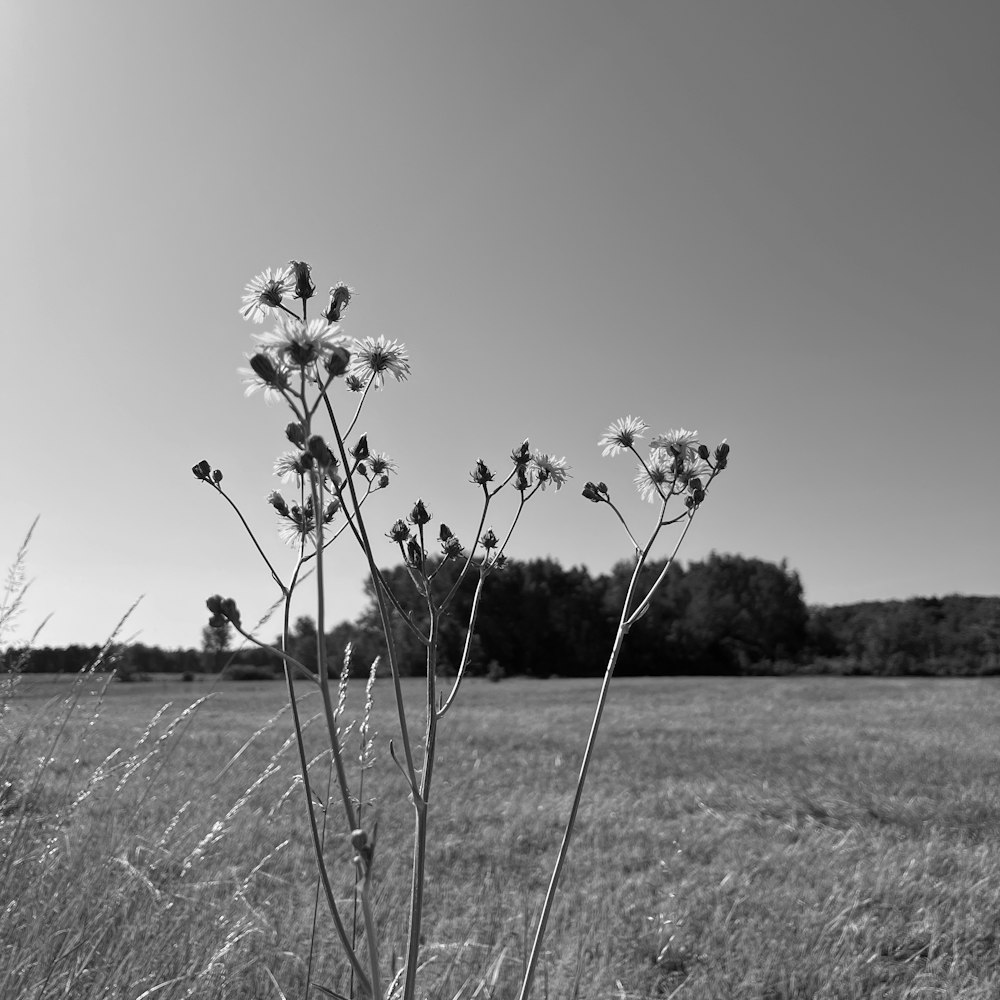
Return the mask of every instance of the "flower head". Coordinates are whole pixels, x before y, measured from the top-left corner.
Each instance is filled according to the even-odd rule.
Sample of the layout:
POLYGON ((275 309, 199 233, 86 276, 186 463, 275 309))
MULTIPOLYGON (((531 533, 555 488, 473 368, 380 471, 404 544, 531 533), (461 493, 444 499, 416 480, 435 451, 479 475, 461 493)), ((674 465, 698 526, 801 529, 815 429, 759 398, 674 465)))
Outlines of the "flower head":
POLYGON ((703 460, 700 456, 685 465, 677 475, 677 479, 688 489, 695 489, 705 485, 712 476, 712 468, 707 461, 703 460))
POLYGON ((352 289, 342 282, 330 288, 330 300, 328 308, 322 315, 331 323, 339 323, 343 312, 349 304, 354 293, 352 289))
POLYGON ((277 311, 281 305, 283 298, 292 295, 295 285, 293 268, 287 266, 273 270, 269 268, 254 278, 246 285, 240 312, 244 319, 251 320, 261 324, 269 311, 277 311))
POLYGON ((293 273, 294 281, 294 297, 305 300, 313 296, 315 292, 315 286, 311 279, 311 266, 305 261, 289 261, 288 266, 293 273))
POLYGON ((262 351, 289 368, 297 369, 328 360, 334 348, 342 346, 348 338, 341 334, 338 326, 328 324, 323 318, 310 320, 307 324, 292 316, 280 316, 275 330, 257 337, 262 351))
POLYGON ((478 458, 476 467, 471 474, 471 481, 472 483, 484 486, 495 478, 494 475, 482 460, 478 458))
POLYGON ((559 459, 536 450, 531 459, 532 468, 543 491, 552 483, 558 491, 567 480, 569 467, 564 458, 559 459))
POLYGON ((647 465, 639 465, 634 479, 634 483, 642 499, 652 503, 659 499, 664 499, 672 490, 675 478, 672 459, 654 453, 647 465))
POLYGON ((373 476, 379 476, 388 473, 395 473, 397 470, 397 465, 386 453, 380 452, 376 452, 371 454, 368 460, 368 465, 373 476))
POLYGON ((630 415, 614 422, 597 443, 599 447, 604 446, 602 456, 614 456, 626 449, 632 449, 637 438, 641 438, 648 426, 641 420, 630 415))
POLYGON ((311 463, 311 458, 307 453, 290 451, 280 455, 274 463, 274 474, 284 482, 288 482, 293 476, 302 477, 311 463), (307 464, 303 459, 310 459, 307 464))
POLYGON ((377 388, 382 388, 386 373, 391 374, 398 382, 406 379, 411 368, 405 346, 394 340, 388 341, 381 334, 378 339, 367 337, 363 340, 355 340, 353 344, 352 359, 349 374, 366 382, 370 377, 377 388))
POLYGON ((655 436, 650 442, 651 451, 660 451, 680 460, 684 463, 691 462, 697 457, 698 449, 697 431, 688 431, 682 428, 678 430, 671 430, 665 434, 655 436))

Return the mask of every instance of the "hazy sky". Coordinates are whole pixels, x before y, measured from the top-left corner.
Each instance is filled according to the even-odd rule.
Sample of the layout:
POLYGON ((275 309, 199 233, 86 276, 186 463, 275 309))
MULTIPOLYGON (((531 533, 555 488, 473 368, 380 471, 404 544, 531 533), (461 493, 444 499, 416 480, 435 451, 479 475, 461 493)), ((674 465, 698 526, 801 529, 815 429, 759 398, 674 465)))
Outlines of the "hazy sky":
MULTIPOLYGON (((33 581, 20 634, 53 612, 40 643, 101 642, 136 596, 146 595, 126 630, 148 644, 198 645, 209 593, 233 595, 251 620, 273 600, 273 586, 228 509, 188 471, 202 457, 217 466, 278 559, 292 559, 273 534, 271 463, 284 446, 285 412, 243 392, 238 374, 256 328, 237 315, 245 282, 292 258, 311 261, 321 296, 338 279, 357 289, 344 332, 405 340, 413 361, 410 381, 385 387, 361 419, 374 447, 396 458, 401 474, 368 512, 381 532, 419 496, 467 540, 479 509, 468 475, 478 456, 500 466, 524 436, 572 465, 569 487, 533 502, 510 552, 605 570, 629 550, 607 511, 579 497, 586 479, 604 479, 639 524, 654 512, 632 495, 630 462, 601 458, 596 441, 613 418, 639 414, 658 431, 683 426, 733 446, 730 470, 718 481, 682 553, 689 560, 715 550, 790 562, 815 604, 947 593, 997 593, 1000 397, 1000 5, 985 2, 755 2, 241 3, 2 2, 0 220, 5 309, 0 564, 8 566, 32 518, 41 515, 28 562, 33 581)), ((362 567, 346 545, 337 554, 330 619, 353 617, 361 605, 362 567)))

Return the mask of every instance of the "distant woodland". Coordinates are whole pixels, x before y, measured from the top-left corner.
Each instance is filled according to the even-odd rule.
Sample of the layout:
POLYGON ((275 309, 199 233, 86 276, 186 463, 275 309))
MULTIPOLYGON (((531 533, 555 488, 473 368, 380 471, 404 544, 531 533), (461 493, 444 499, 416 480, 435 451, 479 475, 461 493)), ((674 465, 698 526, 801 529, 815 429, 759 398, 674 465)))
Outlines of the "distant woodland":
MULTIPOLYGON (((628 634, 618 669, 624 675, 829 673, 833 674, 977 676, 1000 673, 1000 597, 946 596, 823 607, 805 605, 799 576, 785 565, 740 556, 712 554, 705 560, 670 569, 649 610, 628 634)), ((596 676, 603 673, 632 568, 625 562, 596 577, 581 567, 565 568, 550 559, 511 562, 487 579, 467 671, 471 676, 596 676)), ((114 667, 125 681, 157 673, 193 674, 220 671, 236 679, 276 676, 281 668, 274 655, 255 648, 235 648, 229 636, 206 630, 202 649, 165 650, 137 643, 117 647, 7 648, 0 659, 0 669, 30 672, 75 672, 101 659, 100 670, 114 667)), ((384 651, 377 611, 369 585, 369 605, 356 621, 339 623, 329 634, 329 651, 338 672, 345 643, 353 643, 353 671, 367 674, 372 659, 384 651)), ((475 580, 466 580, 442 626, 440 672, 453 672, 460 661, 475 580)), ((395 634, 404 674, 420 674, 423 669, 423 647, 397 617, 395 634)), ((316 625, 310 617, 296 620, 290 649, 302 661, 315 667, 316 625)), ((404 566, 383 570, 396 593, 412 597, 413 620, 420 626, 424 617, 404 566)), ((459 567, 446 563, 434 580, 440 593, 451 586, 459 567)), ((651 582, 664 568, 663 563, 648 565, 642 582, 651 582)))

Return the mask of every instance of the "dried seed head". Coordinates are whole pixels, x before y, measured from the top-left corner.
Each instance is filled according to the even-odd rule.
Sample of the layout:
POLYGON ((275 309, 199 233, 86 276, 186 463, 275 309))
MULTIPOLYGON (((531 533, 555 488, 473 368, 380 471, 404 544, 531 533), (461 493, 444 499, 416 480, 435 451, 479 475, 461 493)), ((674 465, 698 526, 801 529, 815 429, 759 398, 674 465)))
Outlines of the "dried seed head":
POLYGON ((395 543, 401 543, 410 538, 410 530, 406 523, 401 519, 397 519, 392 526, 387 534, 388 538, 395 543))
POLYGON ((418 499, 415 504, 410 513, 408 519, 411 523, 418 526, 427 524, 431 520, 431 516, 422 499, 418 499))

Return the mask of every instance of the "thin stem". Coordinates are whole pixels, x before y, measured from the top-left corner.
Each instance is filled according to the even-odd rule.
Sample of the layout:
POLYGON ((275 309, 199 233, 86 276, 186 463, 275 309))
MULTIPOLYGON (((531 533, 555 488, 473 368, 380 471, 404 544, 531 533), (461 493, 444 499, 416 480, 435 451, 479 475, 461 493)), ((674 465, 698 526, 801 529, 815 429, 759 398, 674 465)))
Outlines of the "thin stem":
MULTIPOLYGON (((407 773, 413 795, 417 796, 417 782, 401 687, 397 656, 390 618, 386 603, 386 595, 390 592, 375 563, 374 557, 352 478, 348 477, 347 482, 355 513, 355 520, 363 552, 367 560, 387 646, 387 651, 394 688, 394 693, 407 773)), ((324 395, 329 416, 343 464, 348 467, 346 447, 329 400, 324 395)))
POLYGON ((436 694, 436 676, 440 613, 435 607, 431 590, 428 586, 426 597, 430 622, 426 660, 426 709, 424 754, 419 796, 414 795, 415 820, 411 894, 406 967, 402 1000, 414 1000, 418 964, 426 864, 427 812, 435 755, 437 716, 435 704, 436 694))
POLYGON ((484 527, 489 506, 493 495, 483 486, 485 498, 477 530, 467 558, 458 577, 439 607, 442 612, 447 609, 465 578, 473 561, 484 527))
POLYGON ((260 648, 273 652, 290 666, 295 668, 304 678, 314 683, 319 684, 318 677, 298 660, 274 646, 260 641, 251 634, 245 631, 241 626, 230 620, 234 628, 246 639, 260 648))
MULTIPOLYGON (((353 831, 358 826, 350 794, 348 780, 343 762, 329 680, 329 667, 326 648, 325 619, 324 559, 318 558, 316 562, 317 616, 317 650, 320 688, 330 743, 337 774, 337 781, 349 830, 353 831)), ((316 536, 316 548, 321 551, 322 545, 323 512, 322 499, 322 474, 310 469, 310 480, 316 536)))
POLYGON ((478 613, 478 609, 487 572, 481 571, 480 578, 475 591, 461 660, 453 686, 446 700, 437 712, 437 716, 439 720, 443 717, 453 701, 457 693, 466 669, 478 613))
POLYGON ((605 503, 612 509, 617 516, 634 547, 637 553, 641 552, 641 546, 637 543, 628 526, 623 516, 615 504, 609 499, 605 499, 605 503))
POLYGON ((360 415, 361 409, 374 382, 375 375, 372 373, 359 401, 355 414, 350 423, 344 432, 344 438, 349 437, 353 430, 360 415))
POLYGON ((283 595, 287 596, 289 592, 261 547, 248 523, 237 506, 224 490, 217 483, 212 483, 216 490, 230 505, 239 518, 255 547, 267 566, 273 579, 281 591, 283 595))
POLYGON ((634 619, 629 617, 629 610, 645 561, 660 530, 661 510, 660 516, 647 544, 637 557, 635 565, 624 600, 618 628, 608 662, 582 760, 572 804, 557 858, 548 886, 518 1000, 527 1000, 529 995, 547 924, 567 855, 600 725, 611 682, 624 639, 634 619))
POLYGON ((660 574, 634 612, 630 615, 625 623, 628 628, 647 611, 653 595, 664 580, 691 525, 694 515, 693 510, 689 515, 688 520, 660 574))
MULTIPOLYGON (((311 784, 308 772, 308 762, 291 671, 286 666, 285 674, 302 777, 308 817, 318 871, 329 910, 337 933, 363 991, 369 995, 373 995, 371 983, 351 943, 337 906, 323 855, 323 846, 316 818, 311 784)), ((283 642, 286 647, 289 631, 290 601, 286 601, 284 616, 283 642)))

